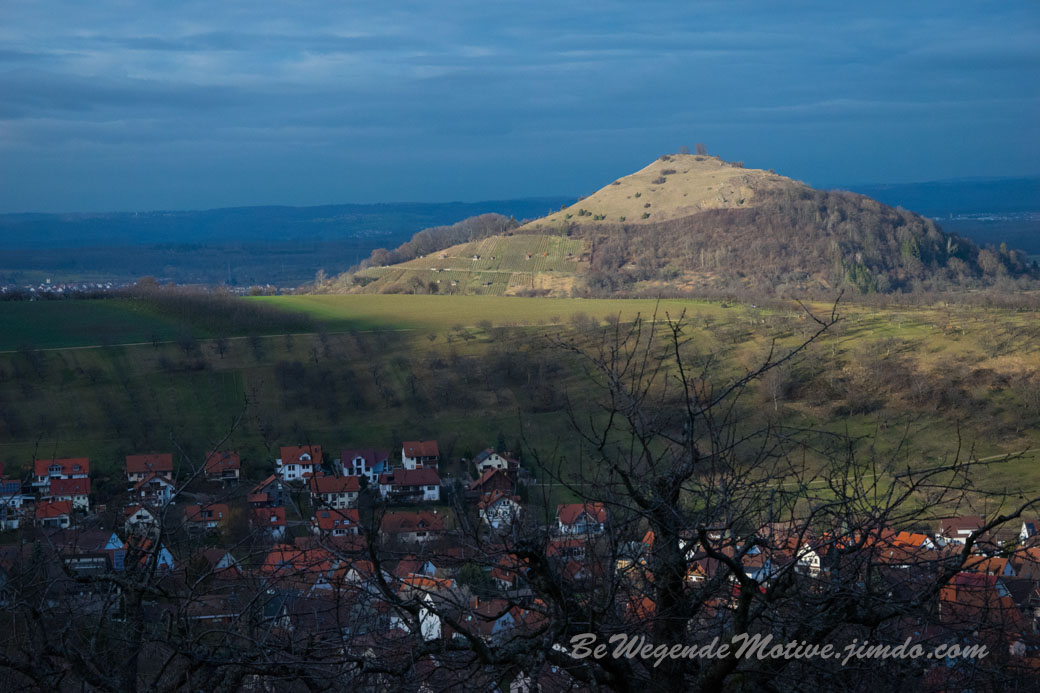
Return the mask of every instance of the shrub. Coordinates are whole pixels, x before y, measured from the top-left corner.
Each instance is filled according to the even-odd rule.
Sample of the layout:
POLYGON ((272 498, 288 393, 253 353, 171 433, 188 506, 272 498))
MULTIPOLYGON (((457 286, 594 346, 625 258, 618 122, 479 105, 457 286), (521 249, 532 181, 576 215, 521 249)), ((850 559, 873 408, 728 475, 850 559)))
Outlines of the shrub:
POLYGON ((637 198, 641 197, 641 192, 636 192, 634 195, 635 198, 637 198))
POLYGON ((644 219, 646 219, 650 217, 650 213, 648 212, 644 212, 646 213, 643 213, 641 218, 644 219))
POLYGON ((644 204, 644 208, 649 208, 651 207, 651 203, 648 202, 644 204))
POLYGON ((672 175, 677 173, 678 172, 674 169, 665 169, 661 171, 661 175, 664 176, 672 175))
POLYGON ((662 176, 657 178, 652 181, 653 184, 663 184, 666 182, 666 178, 662 176))

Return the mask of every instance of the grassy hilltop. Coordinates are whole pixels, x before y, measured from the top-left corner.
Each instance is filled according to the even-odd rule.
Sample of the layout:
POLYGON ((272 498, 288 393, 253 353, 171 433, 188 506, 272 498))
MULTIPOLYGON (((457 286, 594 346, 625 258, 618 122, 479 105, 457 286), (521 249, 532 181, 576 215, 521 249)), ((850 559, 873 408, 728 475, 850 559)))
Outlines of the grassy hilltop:
POLYGON ((967 239, 943 231, 931 220, 854 193, 817 190, 784 176, 707 156, 677 154, 665 156, 558 211, 525 224, 471 233, 468 243, 451 242, 452 234, 443 233, 444 244, 424 243, 421 253, 376 252, 360 271, 344 275, 324 290, 372 293, 425 293, 575 296, 690 294, 707 290, 776 295, 826 295, 843 286, 861 294, 994 287, 1010 290, 1034 288, 1040 273, 1022 253, 1005 247, 984 249, 967 239))

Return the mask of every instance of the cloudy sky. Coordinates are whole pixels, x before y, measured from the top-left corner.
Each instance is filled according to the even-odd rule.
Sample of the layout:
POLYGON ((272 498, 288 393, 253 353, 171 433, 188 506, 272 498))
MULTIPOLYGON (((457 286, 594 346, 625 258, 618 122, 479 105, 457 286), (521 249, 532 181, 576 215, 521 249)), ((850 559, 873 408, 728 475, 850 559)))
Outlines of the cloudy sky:
POLYGON ((1040 5, 1033 0, 1000 2, 689 2, 596 2, 312 1, 228 0, 197 2, 2 0, 0 4, 0 211, 36 211, 180 209, 259 204, 305 205, 342 202, 474 200, 587 193, 679 146, 705 142, 710 152, 822 185, 1040 173, 1040 5))

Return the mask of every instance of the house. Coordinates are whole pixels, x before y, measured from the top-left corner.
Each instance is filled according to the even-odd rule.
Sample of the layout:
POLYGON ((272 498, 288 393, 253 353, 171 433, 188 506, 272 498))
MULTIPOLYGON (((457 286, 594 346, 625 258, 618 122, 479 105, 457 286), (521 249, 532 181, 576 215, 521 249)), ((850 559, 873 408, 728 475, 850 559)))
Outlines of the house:
POLYGON ((163 477, 169 481, 173 481, 173 456, 169 453, 162 453, 158 454, 142 454, 126 456, 126 471, 128 484, 135 484, 153 474, 163 477))
POLYGON ((360 487, 359 476, 312 476, 308 482, 309 490, 315 505, 323 505, 330 508, 350 508, 356 505, 360 487))
POLYGON ((515 485, 513 480, 503 469, 495 468, 491 468, 483 473, 480 477, 470 485, 469 490, 471 494, 484 494, 493 491, 500 491, 507 494, 511 494, 515 493, 515 485))
POLYGON ((157 473, 153 473, 137 482, 131 490, 131 500, 136 503, 154 506, 164 506, 172 500, 176 490, 172 482, 162 475, 157 473))
POLYGON ((985 522, 981 516, 962 516, 964 517, 945 518, 940 521, 936 538, 941 543, 953 543, 964 544, 969 536, 984 526, 985 522))
POLYGON ((375 485, 379 475, 390 471, 389 458, 389 452, 382 450, 371 450, 347 449, 342 451, 338 466, 340 473, 345 476, 366 477, 370 485, 375 485))
POLYGON ((131 536, 124 545, 125 551, 125 560, 127 568, 148 571, 154 570, 158 573, 163 573, 173 571, 175 567, 175 562, 172 554, 167 548, 150 537, 138 536, 131 536))
POLYGON ((52 479, 85 479, 89 477, 90 466, 88 458, 70 458, 66 459, 39 459, 34 461, 34 471, 32 485, 36 487, 47 487, 52 479))
POLYGON ((289 490, 284 484, 282 480, 275 475, 271 475, 255 486, 247 496, 247 502, 252 507, 283 507, 288 505, 291 501, 289 490))
POLYGON ((233 451, 215 451, 207 454, 204 471, 207 479, 231 482, 240 480, 241 462, 239 454, 233 451))
POLYGON ((607 513, 603 504, 598 502, 592 503, 567 504, 559 505, 557 510, 558 530, 559 534, 596 534, 604 531, 607 518, 607 513))
POLYGON ((124 570, 126 553, 123 542, 115 532, 100 530, 63 530, 49 535, 49 540, 68 568, 78 575, 83 575, 124 570))
POLYGON ((312 521, 312 532, 321 536, 340 537, 350 535, 357 535, 359 531, 359 517, 357 509, 318 509, 312 521))
POLYGON ((276 461, 276 473, 283 481, 292 481, 309 477, 314 474, 316 467, 320 467, 323 461, 321 445, 305 445, 303 446, 284 446, 280 448, 280 456, 276 461))
POLYGON ((436 470, 428 468, 399 469, 380 476, 378 482, 381 496, 385 499, 399 502, 440 501, 440 479, 436 470))
POLYGON ((221 503, 214 503, 206 505, 198 504, 190 505, 185 508, 184 522, 189 531, 208 531, 219 527, 229 518, 229 505, 221 503))
POLYGON ((478 510, 481 521, 494 529, 508 528, 519 516, 522 508, 519 497, 509 495, 499 490, 495 490, 483 495, 478 504, 478 510))
POLYGON ((21 508, 24 500, 21 483, 17 480, 12 479, 8 479, 0 475, 0 506, 10 508, 21 508))
POLYGON ((158 520, 148 508, 139 504, 133 504, 124 509, 124 530, 127 535, 142 534, 149 533, 158 528, 158 520))
POLYGON ((500 455, 491 448, 487 448, 478 454, 473 461, 476 466, 477 472, 482 475, 489 470, 494 469, 508 470, 518 468, 519 464, 517 461, 505 456, 500 455))
POLYGON ((437 469, 439 462, 439 450, 437 441, 405 441, 402 446, 402 460, 405 470, 412 470, 422 468, 428 468, 437 469))
POLYGON ((44 527, 66 529, 71 526, 71 521, 72 505, 71 501, 42 501, 36 504, 35 513, 35 526, 44 527))
POLYGON ((1026 544, 1031 539, 1037 535, 1038 530, 1040 530, 1040 520, 1033 519, 1031 520, 1023 520, 1019 535, 1019 543, 1026 544))
POLYGON ((285 536, 287 524, 286 517, 286 509, 282 507, 264 507, 251 509, 250 521, 253 530, 275 540, 280 540, 285 536))
POLYGON ((241 576, 243 571, 240 563, 228 550, 221 548, 210 548, 201 551, 193 558, 192 562, 197 564, 207 576, 229 579, 241 576))
POLYGON ((73 509, 89 512, 89 495, 91 491, 91 482, 89 478, 52 478, 46 491, 41 496, 41 500, 67 500, 72 502, 73 509))
POLYGON ((446 531, 445 515, 434 511, 389 513, 383 516, 381 523, 380 530, 384 535, 406 542, 424 542, 438 537, 446 531))

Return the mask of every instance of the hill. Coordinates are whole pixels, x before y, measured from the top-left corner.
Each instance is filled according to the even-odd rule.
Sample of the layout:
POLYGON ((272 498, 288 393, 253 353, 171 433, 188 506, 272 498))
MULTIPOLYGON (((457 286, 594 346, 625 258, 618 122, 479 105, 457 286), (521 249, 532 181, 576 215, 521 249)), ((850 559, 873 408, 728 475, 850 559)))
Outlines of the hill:
POLYGON ((1022 254, 1006 247, 983 249, 968 239, 942 231, 933 220, 852 192, 819 190, 771 171, 752 169, 711 156, 678 154, 662 156, 651 164, 558 211, 501 234, 445 248, 404 262, 381 267, 375 262, 335 284, 343 290, 369 292, 535 294, 591 296, 684 293, 703 291, 749 292, 785 295, 824 295, 843 285, 862 293, 975 288, 998 285, 1009 289, 1032 284, 1038 273, 1022 254))

